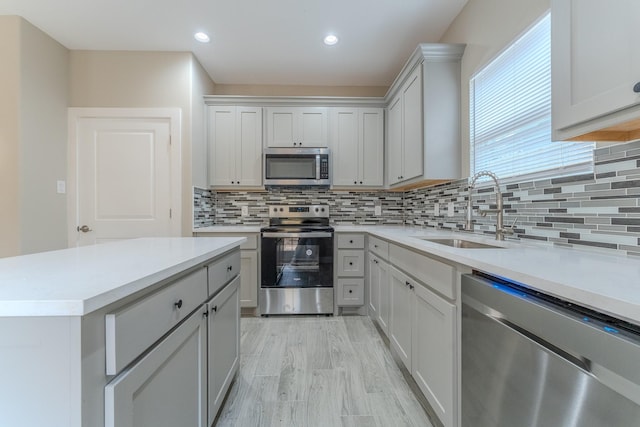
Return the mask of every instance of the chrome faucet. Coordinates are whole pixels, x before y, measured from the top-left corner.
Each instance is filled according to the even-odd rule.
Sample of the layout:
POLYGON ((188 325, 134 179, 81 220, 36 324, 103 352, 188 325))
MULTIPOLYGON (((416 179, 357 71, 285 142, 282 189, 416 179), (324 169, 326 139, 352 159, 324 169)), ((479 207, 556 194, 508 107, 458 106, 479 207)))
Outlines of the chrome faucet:
POLYGON ((495 230, 496 240, 503 241, 505 234, 513 234, 513 227, 505 228, 503 222, 503 198, 500 189, 500 185, 497 176, 493 173, 489 171, 482 171, 475 174, 471 180, 469 186, 469 190, 466 214, 466 221, 465 230, 469 231, 473 231, 472 214, 473 209, 472 204, 472 191, 477 180, 481 177, 490 177, 494 182, 495 186, 496 208, 494 209, 478 209, 478 211, 482 216, 486 216, 487 213, 496 213, 496 232, 495 230))

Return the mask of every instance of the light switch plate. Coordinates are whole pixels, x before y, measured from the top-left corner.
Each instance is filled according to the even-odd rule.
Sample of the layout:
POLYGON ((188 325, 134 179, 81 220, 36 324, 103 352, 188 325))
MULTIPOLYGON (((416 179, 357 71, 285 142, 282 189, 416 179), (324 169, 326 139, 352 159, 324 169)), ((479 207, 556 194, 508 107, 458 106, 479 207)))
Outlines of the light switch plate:
POLYGON ((453 217, 454 215, 454 202, 449 202, 448 205, 448 210, 447 214, 449 217, 453 217))
POLYGON ((241 209, 241 215, 244 217, 248 216, 249 214, 248 210, 248 206, 242 206, 241 209))
POLYGON ((374 208, 374 215, 377 216, 382 216, 381 205, 376 205, 374 208))

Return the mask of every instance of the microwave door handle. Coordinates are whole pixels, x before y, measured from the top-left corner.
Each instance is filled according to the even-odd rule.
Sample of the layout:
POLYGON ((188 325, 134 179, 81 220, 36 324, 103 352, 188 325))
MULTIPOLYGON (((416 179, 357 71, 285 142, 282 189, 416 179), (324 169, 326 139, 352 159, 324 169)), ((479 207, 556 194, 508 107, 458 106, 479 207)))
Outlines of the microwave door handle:
POLYGON ((320 173, 321 167, 320 169, 321 162, 321 158, 320 154, 317 154, 316 157, 316 178, 314 179, 319 180, 321 176, 320 173))

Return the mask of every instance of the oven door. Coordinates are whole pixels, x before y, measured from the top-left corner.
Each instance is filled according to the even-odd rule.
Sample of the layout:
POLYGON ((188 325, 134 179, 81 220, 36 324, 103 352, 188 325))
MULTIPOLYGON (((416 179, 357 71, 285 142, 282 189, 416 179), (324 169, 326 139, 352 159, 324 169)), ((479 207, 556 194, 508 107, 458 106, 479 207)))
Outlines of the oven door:
POLYGON ((262 232, 261 261, 262 276, 261 288, 328 288, 333 287, 333 232, 288 232, 262 232))

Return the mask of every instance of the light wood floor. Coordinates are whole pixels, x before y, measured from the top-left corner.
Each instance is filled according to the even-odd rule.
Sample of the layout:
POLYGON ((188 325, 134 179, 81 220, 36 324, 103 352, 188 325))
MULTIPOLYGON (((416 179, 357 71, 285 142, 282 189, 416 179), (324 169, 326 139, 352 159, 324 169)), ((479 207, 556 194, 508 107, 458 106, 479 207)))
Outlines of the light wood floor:
POLYGON ((236 426, 249 427, 266 426, 325 427, 341 426, 368 427, 406 426, 431 427, 429 420, 407 384, 371 321, 368 317, 347 316, 343 317, 311 317, 241 318, 241 360, 240 371, 219 417, 217 427, 236 426))

